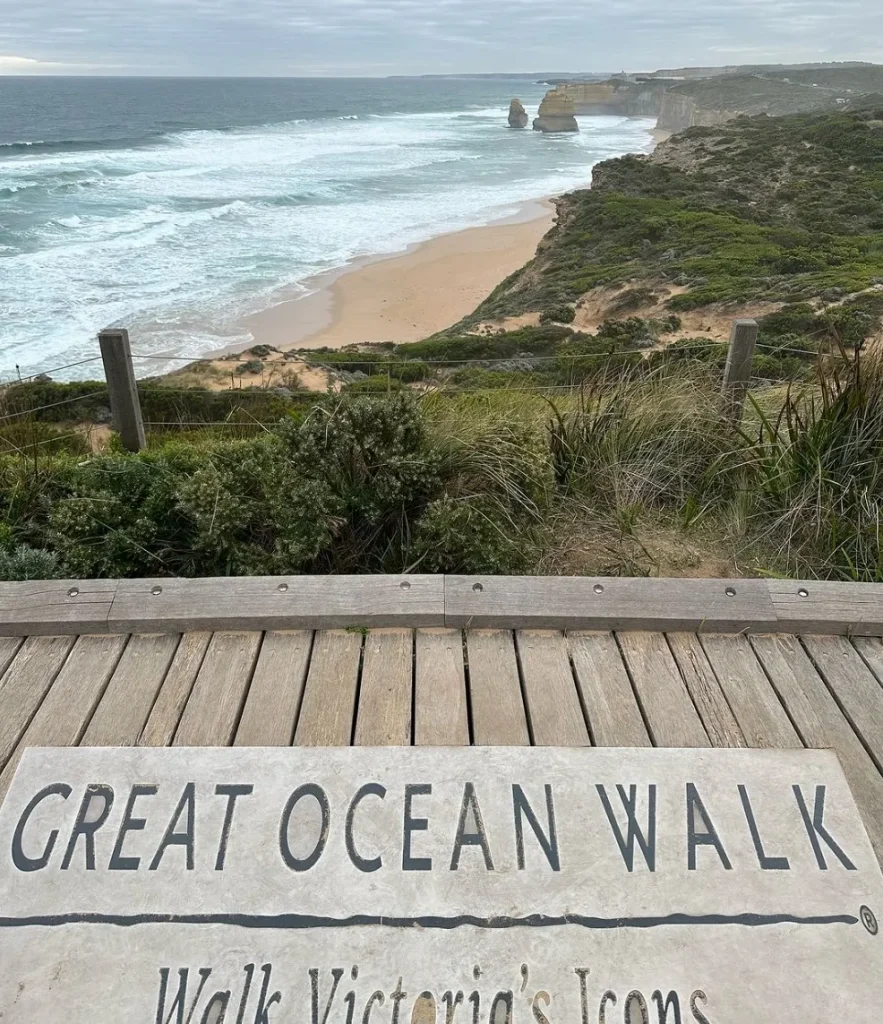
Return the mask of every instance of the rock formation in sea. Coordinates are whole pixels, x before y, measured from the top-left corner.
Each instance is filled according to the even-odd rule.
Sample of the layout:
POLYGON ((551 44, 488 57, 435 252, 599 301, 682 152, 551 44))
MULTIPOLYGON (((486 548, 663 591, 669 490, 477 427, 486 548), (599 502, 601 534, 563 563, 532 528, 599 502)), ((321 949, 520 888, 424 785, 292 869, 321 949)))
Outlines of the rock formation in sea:
POLYGON ((555 89, 548 92, 540 104, 537 117, 533 122, 533 130, 550 133, 565 132, 578 132, 579 128, 574 114, 575 110, 573 100, 555 89))
POLYGON ((508 119, 509 126, 513 128, 526 128, 529 122, 529 117, 519 98, 512 98, 510 105, 508 119))

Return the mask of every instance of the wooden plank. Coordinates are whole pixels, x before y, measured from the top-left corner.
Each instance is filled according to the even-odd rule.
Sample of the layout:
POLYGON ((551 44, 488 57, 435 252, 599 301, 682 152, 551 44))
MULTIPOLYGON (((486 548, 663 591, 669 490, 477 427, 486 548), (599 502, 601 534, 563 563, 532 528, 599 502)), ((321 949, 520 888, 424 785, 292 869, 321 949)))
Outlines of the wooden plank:
POLYGON ((848 639, 842 636, 807 636, 803 637, 804 645, 816 668, 821 674, 850 723, 861 739, 879 769, 883 771, 883 687, 848 639))
POLYGON ((670 633, 667 639, 691 697, 713 746, 718 747, 746 747, 745 739, 704 650, 697 633, 670 633))
POLYGON ((819 581, 770 580, 767 585, 777 618, 777 632, 867 635, 883 635, 883 584, 819 581))
POLYGON ((356 713, 355 740, 356 745, 377 745, 400 746, 410 745, 413 683, 413 631, 404 629, 372 630, 364 640, 361 682, 356 713))
POLYGON ((532 740, 535 745, 582 746, 590 744, 588 731, 573 673, 571 668, 566 640, 562 633, 555 632, 519 631, 515 636, 520 663, 524 696, 532 740))
POLYGON ((476 745, 529 745, 530 739, 515 650, 513 633, 506 631, 476 630, 466 633, 469 679, 469 691, 472 709, 473 741, 476 745))
POLYGON ((878 638, 862 637, 855 637, 852 641, 853 645, 859 652, 865 662, 881 684, 883 686, 883 640, 878 638))
POLYGON ((11 781, 22 752, 27 747, 76 746, 121 656, 128 637, 118 635, 86 636, 77 638, 63 666, 21 738, 0 777, 0 799, 4 795, 11 781))
POLYGON ((442 576, 418 575, 303 576, 133 580, 121 581, 110 614, 108 627, 112 632, 215 630, 262 630, 323 629, 337 627, 444 626, 444 584, 442 576))
POLYGON ((107 621, 119 581, 109 580, 50 580, 46 581, 0 582, 0 635, 9 636, 35 635, 91 634, 108 632, 107 621))
POLYGON ((100 700, 80 742, 86 746, 129 746, 137 743, 178 645, 179 637, 173 634, 133 635, 132 636, 100 700))
POLYGON ((288 632, 269 632, 265 635, 234 742, 237 746, 291 746, 299 710, 311 652, 313 635, 311 631, 292 631, 288 632))
POLYGON ((26 639, 0 681, 0 769, 5 765, 62 667, 74 643, 74 638, 69 636, 31 637, 26 639))
POLYGON ((709 745, 709 739, 687 689, 664 635, 656 632, 636 631, 617 634, 617 638, 652 740, 655 746, 686 747, 703 747, 709 745))
POLYGON ((608 632, 575 632, 568 635, 570 655, 586 714, 593 743, 599 746, 618 746, 627 747, 652 745, 614 635, 608 632))
POLYGON ((236 732, 257 659, 263 635, 259 632, 221 632, 213 634, 173 740, 173 746, 225 746, 231 744, 236 732))
POLYGON ((462 632, 458 630, 439 628, 417 630, 415 638, 415 673, 414 742, 418 745, 450 746, 469 745, 470 740, 462 632))
POLYGON ((346 746, 351 742, 358 684, 363 637, 360 631, 324 630, 316 633, 300 714, 295 734, 295 745, 346 746))
POLYGON ((796 637, 785 635, 755 636, 751 642, 789 713, 806 746, 812 748, 832 748, 836 751, 859 808, 877 856, 883 863, 883 778, 796 637))
POLYGON ((185 633, 181 638, 146 723, 137 741, 138 746, 165 746, 170 745, 201 666, 212 635, 208 632, 185 633))
POLYGON ((455 627, 539 628, 597 630, 709 630, 732 631, 774 628, 775 618, 765 580, 749 580, 541 577, 445 576, 445 624, 455 627))
POLYGON ((702 645, 742 732, 747 746, 757 748, 776 748, 799 747, 803 745, 766 675, 746 636, 707 635, 701 638, 702 645))
POLYGON ((3 675, 14 658, 23 642, 23 637, 10 637, 0 636, 0 678, 3 675))

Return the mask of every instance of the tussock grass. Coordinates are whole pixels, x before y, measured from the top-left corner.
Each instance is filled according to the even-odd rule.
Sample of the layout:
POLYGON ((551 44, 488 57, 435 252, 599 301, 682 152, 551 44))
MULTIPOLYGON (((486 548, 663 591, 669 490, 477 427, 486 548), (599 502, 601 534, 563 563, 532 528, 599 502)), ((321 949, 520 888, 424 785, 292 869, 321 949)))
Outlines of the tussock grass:
POLYGON ((758 542, 771 552, 773 564, 781 564, 794 574, 833 576, 869 581, 883 581, 883 358, 878 354, 857 360, 848 370, 823 376, 817 389, 788 392, 776 415, 752 401, 758 425, 755 438, 745 431, 742 436, 750 447, 757 502, 754 518, 759 530, 758 542))

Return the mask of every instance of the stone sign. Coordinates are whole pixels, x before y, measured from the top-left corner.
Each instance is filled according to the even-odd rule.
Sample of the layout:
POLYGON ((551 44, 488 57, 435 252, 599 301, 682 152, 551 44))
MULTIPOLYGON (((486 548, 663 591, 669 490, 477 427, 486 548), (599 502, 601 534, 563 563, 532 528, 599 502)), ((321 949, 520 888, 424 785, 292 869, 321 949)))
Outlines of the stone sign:
POLYGON ((831 752, 720 750, 429 748, 100 749, 29 749, 0 811, 0 1016, 3 1024, 675 1024, 876 1022, 883 1012, 883 936, 878 935, 883 879, 839 765, 831 752))

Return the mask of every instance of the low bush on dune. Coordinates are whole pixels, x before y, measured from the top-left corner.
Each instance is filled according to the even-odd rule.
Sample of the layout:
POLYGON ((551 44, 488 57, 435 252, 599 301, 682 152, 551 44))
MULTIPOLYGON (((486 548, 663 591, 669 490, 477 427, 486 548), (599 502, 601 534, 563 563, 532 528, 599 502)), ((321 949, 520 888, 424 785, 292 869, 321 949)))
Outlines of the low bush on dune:
POLYGON ((551 323, 566 324, 572 323, 575 319, 575 310, 573 306, 569 305, 557 305, 542 311, 539 316, 539 321, 540 325, 551 323))
POLYGON ((87 458, 0 459, 0 519, 9 541, 9 552, 0 551, 0 573, 5 578, 27 578, 23 546, 56 561, 66 575, 77 577, 398 571, 423 565, 512 571, 525 564, 526 549, 518 540, 523 525, 538 518, 544 464, 527 456, 524 434, 503 421, 464 432, 462 424, 435 422, 412 394, 400 392, 380 397, 343 396, 319 400, 306 416, 288 419, 253 438, 227 441, 210 438, 197 445, 172 441, 134 456, 117 450, 87 458), (461 528, 468 521, 484 530, 485 543, 461 528))

